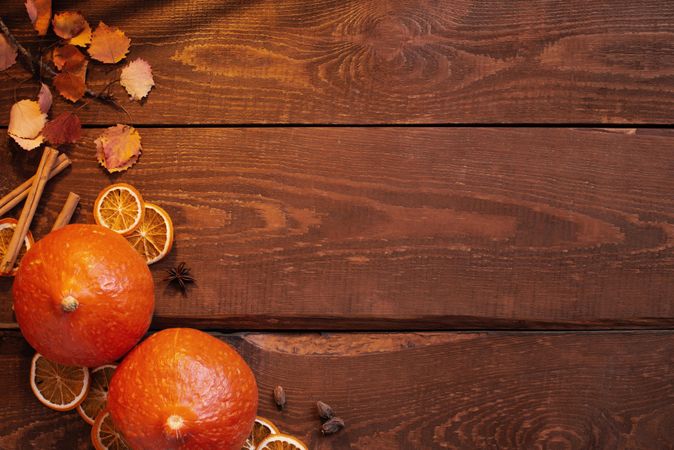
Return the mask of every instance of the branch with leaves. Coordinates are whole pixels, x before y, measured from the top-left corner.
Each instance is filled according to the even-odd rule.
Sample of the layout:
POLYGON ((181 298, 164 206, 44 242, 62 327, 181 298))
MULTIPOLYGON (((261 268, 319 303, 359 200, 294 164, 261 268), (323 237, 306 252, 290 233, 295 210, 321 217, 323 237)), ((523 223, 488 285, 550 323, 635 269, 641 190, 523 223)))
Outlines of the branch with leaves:
MULTIPOLYGON (((19 42, 6 25, 0 16, 0 31, 6 37, 10 44, 14 46, 22 57, 25 65, 29 67, 33 76, 36 81, 42 82, 47 79, 52 80, 59 74, 41 59, 36 58, 19 42)), ((103 91, 97 93, 87 88, 84 90, 84 94, 89 97, 96 99, 122 109, 124 108, 115 102, 113 95, 109 92, 109 88, 113 83, 109 83, 103 91)))
MULTIPOLYGON (((69 102, 77 103, 86 97, 112 106, 123 111, 130 117, 127 111, 112 95, 111 88, 117 81, 125 88, 132 100, 140 100, 146 97, 154 85, 151 67, 147 62, 139 58, 122 68, 120 75, 112 80, 98 93, 86 86, 87 70, 90 63, 116 64, 125 59, 130 49, 131 40, 118 28, 109 26, 101 21, 94 31, 80 12, 68 11, 57 13, 52 18, 51 3, 27 0, 26 5, 28 16, 39 35, 44 37, 51 26, 58 39, 48 54, 35 55, 16 38, 4 21, 0 17, 0 71, 10 68, 19 56, 35 80, 42 84, 37 100, 26 99, 15 102, 10 112, 9 135, 23 150, 32 150, 47 142, 52 145, 73 144, 80 138, 81 123, 75 112, 88 103, 82 103, 73 110, 64 112, 52 120, 46 121, 52 102, 50 86, 69 102)), ((140 154, 140 137, 135 129, 127 125, 119 125, 106 130, 96 141, 98 160, 109 172, 125 170, 135 162, 140 154)))

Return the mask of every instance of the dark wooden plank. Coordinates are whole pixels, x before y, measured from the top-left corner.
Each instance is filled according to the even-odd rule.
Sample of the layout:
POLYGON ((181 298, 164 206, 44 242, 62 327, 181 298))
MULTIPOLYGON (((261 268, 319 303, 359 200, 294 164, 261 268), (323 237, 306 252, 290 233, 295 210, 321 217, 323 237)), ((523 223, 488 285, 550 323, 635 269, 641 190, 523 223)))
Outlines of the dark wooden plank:
MULTIPOLYGON (((154 66, 157 87, 144 106, 122 101, 137 123, 386 123, 390 122, 459 123, 674 123, 674 3, 652 0, 489 1, 364 0, 218 1, 207 0, 93 1, 55 1, 55 10, 81 9, 94 26, 100 19, 123 28, 133 40, 132 56, 145 58, 154 66)), ((2 13, 21 40, 36 48, 39 44, 27 21, 22 1, 5 4, 2 13)), ((10 79, 24 78, 23 70, 15 69, 0 75, 0 111, 7 111, 16 91, 19 97, 34 95, 35 86, 29 83, 18 89, 10 79)), ((121 112, 94 104, 82 110, 85 123, 114 123, 127 120, 121 112)), ((91 86, 100 88, 115 75, 106 73, 106 68, 93 63, 90 73, 91 86)), ((114 92, 123 100, 126 95, 119 86, 114 92)), ((63 102, 57 102, 56 112, 63 110, 63 102)))
MULTIPOLYGON (((121 176, 106 176, 95 160, 93 140, 101 130, 87 129, 82 143, 70 151, 74 167, 48 186, 33 229, 38 239, 49 229, 70 190, 82 195, 82 209, 75 220, 91 223, 93 202, 99 190, 114 180, 135 184, 148 200, 164 205, 174 219, 177 240, 169 257, 152 267, 157 284, 156 325, 189 324, 201 327, 335 329, 432 329, 438 327, 548 327, 671 327, 674 323, 674 152, 674 132, 653 130, 486 129, 308 128, 245 129, 142 129, 144 152, 139 163, 121 176), (186 298, 164 285, 164 270, 182 260, 192 267, 198 283, 186 298)), ((0 152, 0 195, 32 174, 40 154, 3 148, 0 152)), ((1 321, 10 322, 10 280, 0 280, 1 321)))
MULTIPOLYGON (((490 448, 510 449, 537 448, 665 449, 674 447, 674 335, 670 332, 642 332, 632 333, 550 334, 457 334, 453 333, 292 335, 254 334, 221 337, 238 349, 256 372, 261 400, 259 413, 273 420, 283 430, 301 437, 313 449, 409 449, 490 448), (346 422, 346 430, 329 438, 320 436, 314 405, 318 399, 329 403, 346 422), (271 391, 277 383, 285 387, 289 403, 285 412, 278 412, 272 402, 271 391)), ((88 427, 76 413, 57 413, 44 408, 34 398, 28 385, 28 372, 32 351, 17 332, 0 332, 0 365, 4 368, 0 383, 3 394, 3 407, 0 412, 0 449, 61 449, 88 448, 88 427)))

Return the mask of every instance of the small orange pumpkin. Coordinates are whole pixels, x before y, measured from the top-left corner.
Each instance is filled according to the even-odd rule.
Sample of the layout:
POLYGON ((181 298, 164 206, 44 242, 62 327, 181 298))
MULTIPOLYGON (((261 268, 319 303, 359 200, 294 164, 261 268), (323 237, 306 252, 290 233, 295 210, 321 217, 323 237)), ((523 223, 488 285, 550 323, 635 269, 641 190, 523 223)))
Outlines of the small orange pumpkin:
POLYGON ((99 225, 69 225, 51 233, 31 247, 22 260, 15 277, 13 288, 14 312, 23 335, 34 348, 48 359, 66 365, 93 367, 113 362, 128 352, 148 330, 154 308, 154 283, 150 272, 144 260, 123 237, 99 225))
POLYGON ((240 450, 251 430, 256 416, 258 401, 257 385, 252 371, 237 352, 227 344, 203 332, 193 329, 180 328, 164 330, 153 335, 136 347, 117 368, 110 383, 107 407, 115 425, 133 449, 197 449, 240 450))

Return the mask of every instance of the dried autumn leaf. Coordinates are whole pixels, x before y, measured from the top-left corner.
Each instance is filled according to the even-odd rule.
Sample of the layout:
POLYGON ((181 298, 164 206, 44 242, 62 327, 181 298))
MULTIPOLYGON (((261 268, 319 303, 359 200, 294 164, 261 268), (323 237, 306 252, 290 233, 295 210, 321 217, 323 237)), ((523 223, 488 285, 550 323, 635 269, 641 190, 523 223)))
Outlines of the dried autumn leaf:
POLYGON ((93 33, 91 44, 88 50, 89 54, 92 58, 105 63, 116 63, 123 59, 129 51, 130 41, 122 31, 116 27, 108 27, 105 23, 101 21, 96 29, 93 33))
POLYGON ((22 100, 13 105, 10 111, 10 119, 8 129, 8 133, 20 146, 26 150, 31 150, 39 146, 43 141, 43 137, 40 133, 45 125, 47 115, 41 111, 38 101, 22 100))
POLYGON ((82 65, 86 62, 86 56, 76 47, 71 44, 59 47, 53 50, 53 61, 58 70, 71 71, 78 71, 82 65))
POLYGON ((41 83, 41 87, 40 91, 38 95, 38 102, 40 109, 44 114, 48 113, 52 105, 53 97, 49 88, 45 83, 41 83))
POLYGON ((53 82, 55 87, 63 97, 71 101, 75 102, 83 97, 86 87, 86 73, 88 62, 85 56, 76 46, 70 44, 56 48, 53 52, 53 61, 55 66, 62 71, 55 76, 53 82))
POLYGON ((61 13, 55 14, 52 20, 54 33, 60 38, 68 40, 80 34, 85 28, 86 21, 83 15, 79 12, 67 11, 61 13))
POLYGON ((66 71, 58 73, 53 80, 54 85, 61 95, 65 98, 75 103, 83 97, 86 89, 85 79, 86 75, 87 64, 86 63, 76 72, 72 72, 66 71))
POLYGON ((44 136, 40 135, 33 139, 27 139, 18 137, 11 135, 12 139, 20 146, 25 150, 29 151, 34 149, 40 146, 44 141, 44 136))
POLYGON ((16 47, 9 42, 4 35, 5 34, 0 33, 0 71, 4 70, 12 66, 16 61, 17 55, 17 51, 16 47))
POLYGON ((86 47, 91 41, 92 31, 90 25, 85 21, 85 25, 82 31, 76 36, 72 38, 68 41, 70 44, 75 45, 81 47, 86 47))
POLYGON ((8 129, 8 134, 27 139, 34 139, 40 134, 46 122, 47 115, 42 112, 37 101, 27 100, 21 100, 13 105, 10 111, 10 119, 8 129))
POLYGON ((48 32, 51 16, 51 0, 26 0, 25 5, 29 16, 34 28, 40 36, 44 36, 48 32))
POLYGON ((142 59, 138 58, 130 63, 122 70, 120 78, 120 83, 127 91, 132 100, 140 100, 146 96, 154 85, 151 67, 149 63, 142 59))
POLYGON ((69 112, 64 112, 47 123, 42 132, 46 140, 53 145, 58 145, 70 143, 75 143, 81 136, 81 123, 79 118, 76 114, 69 112))
POLYGON ((137 131, 133 127, 126 125, 119 124, 105 130, 103 134, 96 139, 95 142, 97 149, 97 156, 99 163, 111 173, 126 170, 136 163, 142 150, 141 145, 141 138, 137 131))

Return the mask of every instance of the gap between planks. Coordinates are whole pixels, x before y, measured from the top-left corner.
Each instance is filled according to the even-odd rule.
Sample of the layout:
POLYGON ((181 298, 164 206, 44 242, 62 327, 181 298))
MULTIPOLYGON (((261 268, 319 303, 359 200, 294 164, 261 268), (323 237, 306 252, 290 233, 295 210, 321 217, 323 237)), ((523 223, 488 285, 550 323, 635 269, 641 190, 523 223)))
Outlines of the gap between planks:
MULTIPOLYGON (((257 128, 474 128, 479 129, 488 128, 519 129, 526 128, 539 129, 543 128, 554 129, 621 130, 627 132, 638 129, 661 129, 665 130, 674 129, 674 124, 632 123, 609 124, 603 123, 566 123, 562 124, 548 123, 518 123, 514 124, 498 123, 379 123, 357 124, 327 123, 226 123, 194 124, 136 124, 128 123, 138 129, 178 129, 257 128)), ((117 125, 115 123, 107 124, 82 124, 83 129, 102 129, 117 125)), ((8 126, 0 124, 0 130, 6 130, 8 126)))
MULTIPOLYGON (((441 333, 474 334, 485 333, 505 335, 511 334, 526 335, 536 335, 540 334, 553 335, 576 334, 645 334, 674 332, 674 328, 629 328, 619 329, 615 328, 595 329, 576 328, 559 330, 539 329, 466 329, 410 329, 370 330, 362 329, 346 330, 282 329, 277 330, 269 329, 225 329, 217 328, 198 328, 205 332, 232 335, 261 334, 283 334, 287 335, 308 334, 328 335, 339 334, 367 334, 378 335, 390 334, 441 333)), ((19 331, 18 323, 0 323, 0 331, 19 331)), ((168 328, 173 328, 171 325, 166 327, 151 327, 147 333, 153 333, 168 328)))

